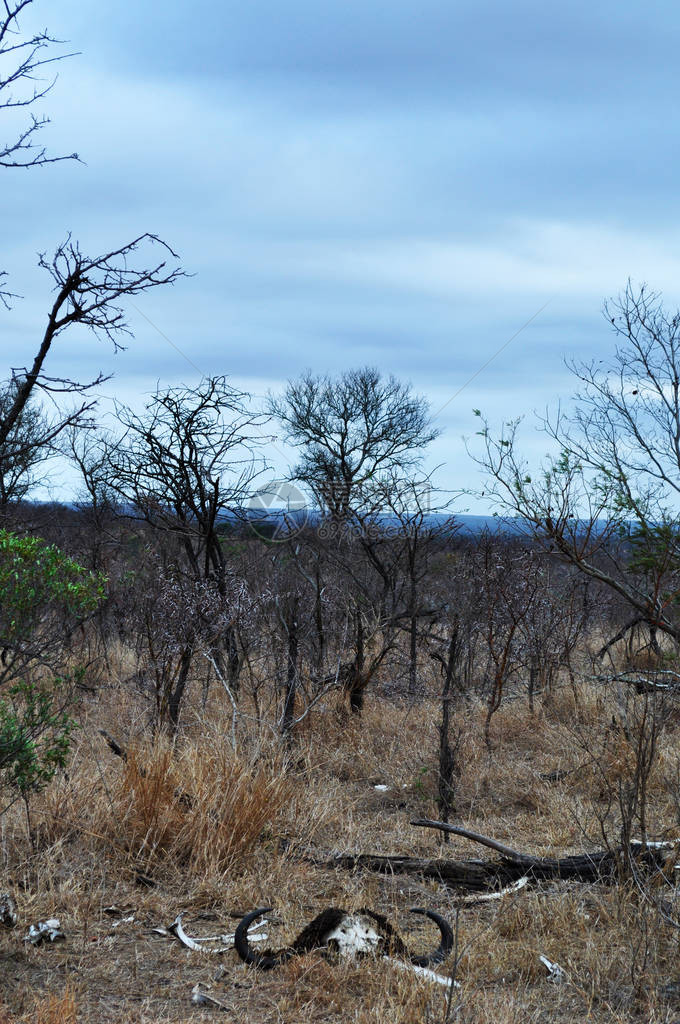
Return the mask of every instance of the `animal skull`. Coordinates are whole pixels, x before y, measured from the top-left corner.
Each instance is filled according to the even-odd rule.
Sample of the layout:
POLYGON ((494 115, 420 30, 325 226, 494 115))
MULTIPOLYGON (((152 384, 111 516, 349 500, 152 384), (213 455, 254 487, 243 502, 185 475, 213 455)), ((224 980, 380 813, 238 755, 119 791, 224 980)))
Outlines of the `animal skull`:
POLYGON ((271 907, 257 909, 244 916, 235 931, 234 944, 238 954, 245 963, 253 965, 262 970, 269 970, 285 962, 292 957, 316 950, 335 952, 342 956, 358 956, 370 954, 394 957, 418 967, 427 967, 440 962, 447 957, 453 947, 453 932, 448 922, 436 912, 419 908, 412 908, 412 912, 424 915, 438 925, 442 940, 436 950, 424 956, 413 955, 389 921, 381 915, 365 908, 353 913, 333 907, 324 910, 306 926, 289 947, 277 951, 267 950, 263 952, 251 950, 248 941, 248 929, 256 918, 270 911, 271 907))

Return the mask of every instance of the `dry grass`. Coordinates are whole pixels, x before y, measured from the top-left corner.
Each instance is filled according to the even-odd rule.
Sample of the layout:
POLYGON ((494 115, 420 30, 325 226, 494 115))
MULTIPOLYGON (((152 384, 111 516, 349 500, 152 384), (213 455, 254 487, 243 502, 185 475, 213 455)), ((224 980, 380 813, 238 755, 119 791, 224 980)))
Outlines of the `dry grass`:
POLYGON ((38 1001, 35 1007, 35 1024, 77 1024, 78 1019, 77 1010, 77 1002, 74 990, 68 984, 62 995, 50 995, 38 1001))
MULTIPOLYGON (((334 964, 312 954, 267 975, 247 970, 231 952, 215 959, 190 952, 152 931, 182 911, 190 935, 231 930, 238 916, 257 905, 275 905, 271 944, 280 947, 326 904, 382 908, 418 952, 433 945, 433 926, 408 914, 408 907, 423 904, 454 918, 457 894, 432 880, 325 869, 304 856, 310 851, 320 861, 336 850, 469 858, 483 853, 457 837, 444 846, 439 835, 408 825, 413 817, 436 816, 437 704, 426 701, 404 707, 371 694, 360 722, 332 704, 307 717, 290 752, 260 729, 242 729, 236 753, 231 749, 229 717, 214 699, 205 710, 189 708, 187 730, 174 749, 167 743, 144 744, 140 711, 131 693, 116 687, 91 704, 66 776, 33 802, 34 850, 28 845, 21 808, 16 804, 2 821, 0 891, 10 887, 18 897, 22 923, 59 916, 68 941, 52 948, 25 946, 20 932, 0 934, 0 971, 4 980, 0 1024, 18 1021, 149 1024, 232 1019, 248 1024, 348 1024, 440 1024, 446 1011, 443 989, 378 962, 334 964), (229 1012, 192 1007, 189 994, 198 982, 226 1004, 229 1012), (130 747, 126 763, 112 755, 97 733, 104 726, 130 747)), ((468 1024, 570 1021, 670 1023, 680 1018, 676 931, 634 887, 550 882, 497 903, 460 910, 460 995, 451 1019, 468 1024), (567 974, 561 986, 550 982, 538 956, 557 961, 567 974)), ((602 842, 602 826, 615 841, 619 824, 615 796, 631 774, 641 700, 584 684, 574 693, 567 687, 547 696, 530 716, 524 699, 507 702, 492 720, 492 749, 483 744, 484 708, 466 705, 459 713, 461 771, 456 794, 456 821, 537 854, 579 851, 602 842)), ((649 778, 649 835, 680 835, 677 721, 670 715, 659 738, 657 763, 649 778)), ((674 889, 659 891, 672 917, 676 911, 674 889)))
POLYGON ((115 837, 122 842, 137 864, 150 871, 169 862, 191 875, 237 873, 245 869, 263 835, 274 835, 283 808, 292 798, 293 786, 280 764, 262 765, 246 761, 228 748, 203 750, 192 744, 176 751, 167 743, 159 743, 146 753, 136 749, 130 752, 114 796, 110 825, 115 837))

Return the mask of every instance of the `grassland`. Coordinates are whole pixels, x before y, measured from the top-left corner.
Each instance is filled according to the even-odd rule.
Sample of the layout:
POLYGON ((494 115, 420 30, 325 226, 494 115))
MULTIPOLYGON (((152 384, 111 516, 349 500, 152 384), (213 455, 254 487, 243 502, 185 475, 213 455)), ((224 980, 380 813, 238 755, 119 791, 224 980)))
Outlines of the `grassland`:
MULTIPOLYGON (((478 1024, 578 1021, 667 1023, 680 1019, 680 978, 674 890, 661 878, 652 887, 623 880, 614 885, 548 881, 492 903, 460 907, 460 892, 423 877, 353 872, 318 865, 336 852, 398 854, 466 859, 484 854, 461 838, 444 844, 437 834, 409 825, 413 817, 436 816, 439 704, 427 695, 410 704, 390 698, 386 679, 372 689, 362 718, 349 716, 339 695, 332 695, 300 724, 294 744, 285 747, 269 728, 243 717, 232 749, 230 716, 215 692, 206 705, 187 703, 183 731, 174 750, 164 741, 151 744, 139 702, 117 679, 114 674, 86 702, 68 770, 30 803, 30 839, 25 808, 18 802, 2 817, 0 891, 13 891, 19 904, 20 926, 0 934, 0 1022, 155 1024, 219 1020, 258 1024, 310 1024, 315 1021, 396 1024, 453 1020, 478 1024), (257 905, 273 905, 269 944, 279 947, 328 904, 379 909, 395 922, 414 950, 425 951, 435 944, 431 925, 407 912, 412 905, 428 906, 458 922, 458 951, 439 970, 455 974, 461 986, 448 1007, 446 989, 374 960, 335 964, 313 953, 266 974, 244 966, 233 951, 215 957, 192 952, 152 929, 167 926, 181 910, 185 928, 192 936, 231 931, 240 916, 257 905), (29 922, 58 916, 67 940, 36 948, 22 940, 29 922), (192 1006, 191 991, 198 983, 225 1007, 192 1006), (113 755, 99 733, 103 727, 127 746, 127 761, 113 755), (559 985, 550 980, 539 956, 558 962, 566 975, 559 985)), ((491 749, 483 742, 484 707, 470 700, 457 707, 454 724, 459 735, 455 821, 527 852, 548 855, 591 850, 618 838, 621 802, 639 757, 635 729, 643 697, 615 691, 586 678, 537 699, 533 715, 522 697, 505 703, 492 721, 491 749)), ((666 714, 646 790, 649 838, 680 837, 677 718, 666 714)))

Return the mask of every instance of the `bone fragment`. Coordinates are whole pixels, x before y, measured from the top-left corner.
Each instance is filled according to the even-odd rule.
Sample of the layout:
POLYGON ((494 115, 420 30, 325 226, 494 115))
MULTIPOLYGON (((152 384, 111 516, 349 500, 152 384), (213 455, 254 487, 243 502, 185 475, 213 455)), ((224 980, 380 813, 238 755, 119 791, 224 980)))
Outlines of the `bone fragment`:
MULTIPOLYGON (((221 954, 233 948, 234 942, 234 933, 229 933, 216 936, 193 938, 186 933, 182 925, 183 914, 181 912, 167 929, 160 928, 152 929, 155 933, 163 935, 173 935, 185 946, 194 951, 209 954, 221 954), (217 941, 223 945, 213 948, 205 948, 204 943, 217 941)), ((268 934, 260 930, 269 922, 265 919, 250 927, 248 931, 248 939, 255 942, 267 940, 268 934)))
POLYGON ((35 946, 40 945, 43 941, 54 942, 64 940, 65 936, 60 927, 60 923, 59 919, 49 919, 45 921, 40 921, 35 924, 31 924, 27 933, 24 937, 24 942, 30 942, 35 946))
POLYGON ((225 1010, 229 1009, 228 1005, 202 991, 200 984, 196 984, 192 989, 191 1000, 192 1004, 201 1006, 202 1005, 207 1005, 215 1007, 219 1009, 225 1010))
POLYGON ((528 876, 522 876, 518 880, 499 890, 485 894, 474 894, 460 898, 456 901, 460 905, 473 905, 484 902, 500 899, 508 895, 518 892, 528 884, 529 880, 528 876))
POLYGON ((556 984, 561 984, 567 980, 567 976, 564 970, 555 962, 550 961, 546 956, 540 954, 539 959, 548 972, 548 980, 556 984))
MULTIPOLYGON (((451 978, 437 973, 428 968, 411 964, 389 957, 385 957, 389 964, 401 970, 409 971, 416 974, 421 977, 446 987, 451 988, 452 982, 451 978)), ((453 982, 455 988, 460 988, 459 982, 453 982)))

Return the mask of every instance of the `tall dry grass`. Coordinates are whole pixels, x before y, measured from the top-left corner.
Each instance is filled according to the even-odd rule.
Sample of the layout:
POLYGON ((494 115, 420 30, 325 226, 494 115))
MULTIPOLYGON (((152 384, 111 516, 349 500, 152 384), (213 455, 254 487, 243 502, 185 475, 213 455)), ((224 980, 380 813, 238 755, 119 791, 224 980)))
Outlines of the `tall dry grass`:
POLYGON ((202 748, 192 743, 175 748, 167 742, 160 741, 149 747, 131 749, 115 789, 102 830, 124 848, 137 865, 151 872, 170 865, 194 875, 238 873, 247 869, 257 846, 265 836, 274 836, 284 809, 292 797, 293 787, 283 758, 268 761, 237 755, 230 746, 202 748))
MULTIPOLYGON (((53 988, 52 1009, 64 995, 64 972, 78 970, 77 1020, 83 1024, 180 1024, 221 1014, 190 1007, 191 987, 199 980, 230 1007, 221 1017, 245 1024, 426 1024, 444 1024, 443 991, 372 961, 341 965, 310 955, 266 976, 246 970, 231 953, 214 962, 151 932, 183 910, 190 935, 232 930, 236 915, 258 905, 274 904, 269 942, 280 947, 328 903, 351 908, 368 905, 384 911, 418 952, 430 946, 432 928, 409 915, 408 906, 425 905, 454 918, 457 894, 433 880, 331 869, 320 865, 337 850, 465 858, 486 856, 482 849, 455 837, 444 849, 439 835, 409 826, 411 817, 436 817, 436 768, 439 708, 435 700, 408 706, 370 696, 360 721, 330 704, 307 717, 291 749, 246 721, 239 726, 238 753, 231 749, 229 712, 211 704, 202 721, 198 707, 176 745, 144 742, 132 702, 123 705, 120 690, 92 705, 67 772, 34 801, 36 851, 28 850, 20 806, 5 818, 1 837, 2 885, 16 889, 23 920, 61 916, 68 942, 52 949, 23 949, 20 935, 0 937, 0 970, 5 972, 7 1006, 24 1014, 25 993, 53 988), (127 762, 112 755, 97 733, 105 726, 129 747, 127 762), (104 909, 112 904, 135 921, 115 929, 104 909)), ((458 1024, 564 1024, 574 1021, 669 1024, 680 1017, 680 994, 672 995, 677 972, 677 934, 635 888, 555 883, 491 905, 461 910, 458 1024), (568 975, 561 987, 549 983, 539 955, 557 960, 568 975)), ((612 720, 617 695, 583 680, 577 694, 559 689, 537 701, 534 715, 523 698, 506 703, 493 718, 491 750, 483 739, 484 706, 470 702, 456 710, 462 757, 456 788, 456 821, 531 853, 556 854, 591 848, 610 798, 630 771, 632 743, 612 720)), ((659 740, 659 762, 650 778, 650 822, 655 834, 680 834, 677 724, 670 719, 659 740)), ((661 898, 680 909, 673 890, 661 889, 661 898)), ((616 804, 606 824, 616 838, 616 804)))
POLYGON ((74 988, 67 984, 62 994, 52 994, 38 1000, 33 1011, 35 1024, 78 1024, 78 1004, 74 988))

